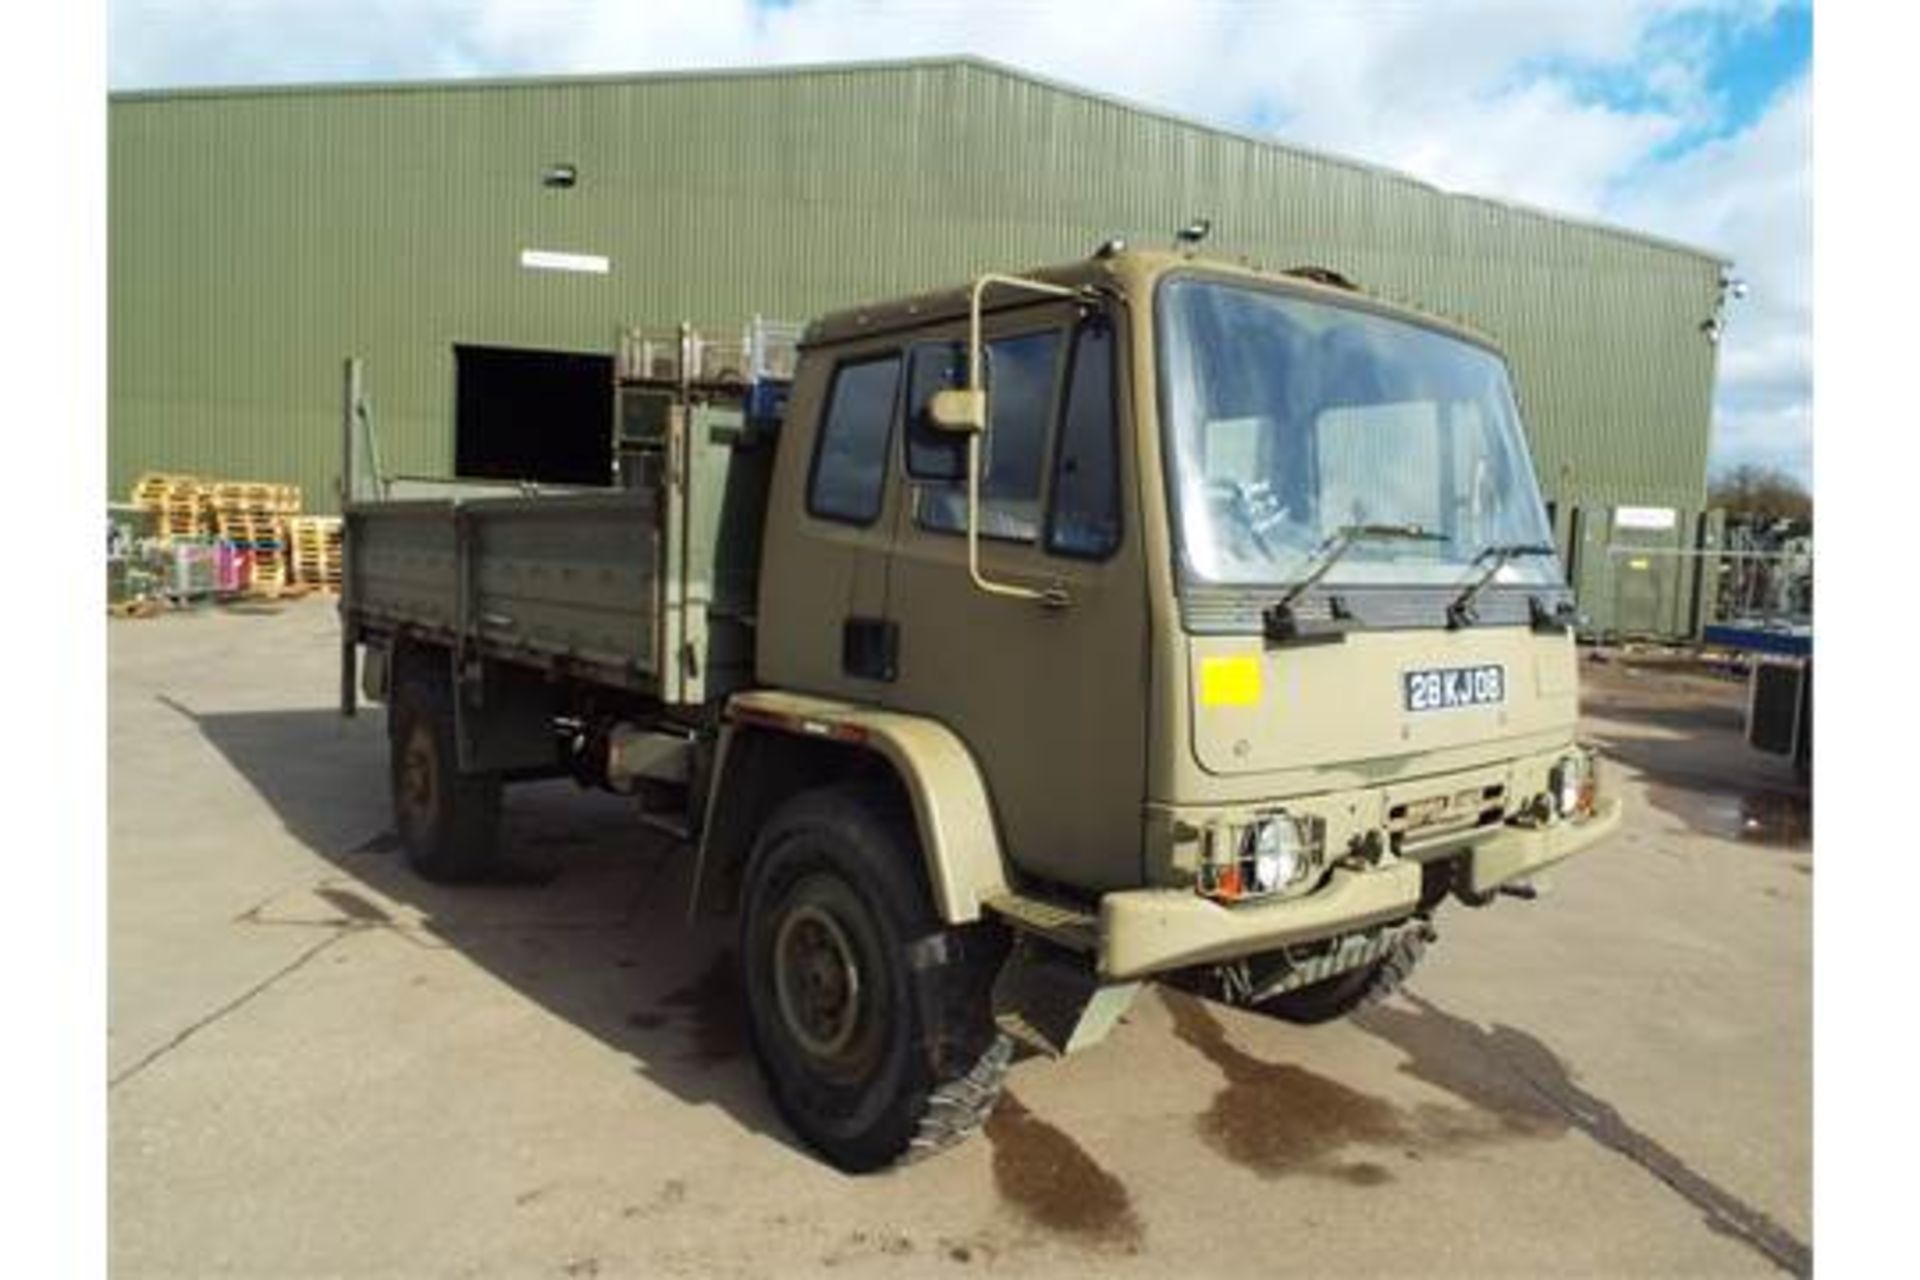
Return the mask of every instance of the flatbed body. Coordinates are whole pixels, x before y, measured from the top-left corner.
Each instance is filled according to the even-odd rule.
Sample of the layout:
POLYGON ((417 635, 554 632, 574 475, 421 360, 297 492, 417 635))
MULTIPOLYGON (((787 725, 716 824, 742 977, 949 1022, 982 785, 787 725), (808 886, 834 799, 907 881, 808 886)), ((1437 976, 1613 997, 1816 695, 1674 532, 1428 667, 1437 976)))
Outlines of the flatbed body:
POLYGON ((744 429, 739 411, 697 405, 677 408, 660 427, 658 452, 628 488, 572 492, 432 496, 351 503, 345 509, 347 564, 343 614, 356 635, 400 635, 444 646, 467 660, 498 661, 691 709, 720 698, 751 680, 753 610, 765 480, 771 464, 771 446, 744 429))

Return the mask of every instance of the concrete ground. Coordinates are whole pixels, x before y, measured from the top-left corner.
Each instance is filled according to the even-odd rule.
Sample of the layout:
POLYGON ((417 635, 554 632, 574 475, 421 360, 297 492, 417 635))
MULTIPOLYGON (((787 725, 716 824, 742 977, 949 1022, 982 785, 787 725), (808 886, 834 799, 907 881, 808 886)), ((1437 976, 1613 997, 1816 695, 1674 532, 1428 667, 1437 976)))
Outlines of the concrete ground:
POLYGON ((686 862, 612 800, 553 783, 509 791, 508 838, 530 873, 522 883, 439 891, 406 874, 391 836, 380 711, 343 723, 333 712, 336 620, 330 601, 313 600, 110 625, 110 1254, 116 1275, 1063 1274, 1745 1275, 1810 1269, 1812 868, 1806 795, 1787 768, 1739 741, 1739 686, 1685 672, 1588 661, 1589 735, 1608 752, 1631 813, 1620 838, 1559 870, 1540 901, 1441 913, 1441 938, 1405 994, 1348 1023, 1303 1029, 1150 989, 1107 1043, 1067 1062, 1023 1062, 985 1136, 929 1164, 863 1180, 844 1177, 798 1148, 772 1111, 741 1041, 726 930, 681 922, 686 862))

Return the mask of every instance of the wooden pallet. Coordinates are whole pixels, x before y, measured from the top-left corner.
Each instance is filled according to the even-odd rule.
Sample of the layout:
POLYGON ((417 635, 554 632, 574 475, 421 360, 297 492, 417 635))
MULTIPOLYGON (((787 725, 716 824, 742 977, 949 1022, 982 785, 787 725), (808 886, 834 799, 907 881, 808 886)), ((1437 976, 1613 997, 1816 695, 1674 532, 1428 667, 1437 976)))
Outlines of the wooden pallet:
POLYGON ((260 544, 252 548, 252 566, 249 588, 251 594, 277 596, 286 592, 292 581, 287 557, 283 547, 260 544))
POLYGON ((214 509, 212 519, 215 535, 241 545, 258 548, 264 545, 282 549, 286 543, 286 519, 280 516, 222 509, 214 509))
POLYGON ((146 473, 136 480, 131 492, 132 503, 155 514, 155 535, 164 539, 200 536, 212 531, 203 483, 195 477, 164 473, 146 473))
POLYGON ((302 505, 302 493, 298 486, 289 484, 245 481, 213 481, 206 484, 206 503, 215 510, 238 514, 249 514, 267 518, 298 514, 302 505))
POLYGON ((251 570, 247 591, 254 595, 280 595, 292 581, 287 533, 287 517, 227 507, 214 508, 212 519, 216 535, 250 552, 251 570))
POLYGON ((131 492, 131 500, 136 506, 151 506, 165 500, 177 491, 184 490, 198 496, 201 482, 195 477, 169 473, 149 473, 142 474, 135 482, 131 492))
POLYGON ((294 516, 286 521, 292 578, 294 583, 338 591, 341 577, 342 522, 338 517, 294 516))

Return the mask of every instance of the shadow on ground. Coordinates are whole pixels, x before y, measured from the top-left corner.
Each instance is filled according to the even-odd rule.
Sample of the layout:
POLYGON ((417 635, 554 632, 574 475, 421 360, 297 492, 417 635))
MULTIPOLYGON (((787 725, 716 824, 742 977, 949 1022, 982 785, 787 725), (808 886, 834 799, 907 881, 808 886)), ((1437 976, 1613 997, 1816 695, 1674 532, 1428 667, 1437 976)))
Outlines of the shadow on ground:
POLYGON ((685 850, 642 824, 631 804, 560 781, 508 787, 503 818, 504 873, 488 884, 457 887, 429 885, 407 867, 392 829, 387 787, 384 715, 376 711, 346 722, 330 709, 203 714, 163 697, 176 712, 187 717, 276 812, 292 835, 342 874, 319 877, 303 911, 269 900, 247 916, 263 926, 337 924, 402 927, 425 945, 450 947, 551 1013, 591 1034, 633 1062, 636 1070, 691 1105, 716 1105, 749 1131, 768 1135, 799 1149, 767 1101, 747 1046, 733 970, 730 922, 688 923, 685 910, 692 861, 685 850))

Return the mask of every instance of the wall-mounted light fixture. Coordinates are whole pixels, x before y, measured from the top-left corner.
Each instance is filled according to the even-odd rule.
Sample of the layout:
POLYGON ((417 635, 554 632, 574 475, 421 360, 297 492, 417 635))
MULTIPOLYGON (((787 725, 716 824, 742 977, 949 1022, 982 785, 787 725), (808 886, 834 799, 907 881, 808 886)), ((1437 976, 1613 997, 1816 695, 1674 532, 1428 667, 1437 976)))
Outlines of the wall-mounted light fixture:
POLYGON ((1730 300, 1735 301, 1744 299, 1750 290, 1747 282, 1723 268, 1719 276, 1718 291, 1713 312, 1699 327, 1710 343, 1718 344, 1724 331, 1727 305, 1730 300))
POLYGON ((552 189, 569 189, 575 186, 578 180, 578 171, 575 165, 568 163, 556 163, 548 166, 543 172, 541 179, 543 186, 552 189))

